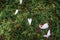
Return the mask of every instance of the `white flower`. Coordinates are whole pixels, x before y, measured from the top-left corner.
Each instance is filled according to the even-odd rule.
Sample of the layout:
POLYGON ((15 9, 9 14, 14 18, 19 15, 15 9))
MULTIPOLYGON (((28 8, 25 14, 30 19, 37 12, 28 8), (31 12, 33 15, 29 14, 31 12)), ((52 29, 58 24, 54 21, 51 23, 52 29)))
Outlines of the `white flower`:
POLYGON ((16 9, 15 14, 15 16, 18 12, 18 9, 16 9))
POLYGON ((42 36, 48 38, 51 34, 49 29, 46 35, 44 35, 42 36))
POLYGON ((28 22, 30 26, 31 25, 32 19, 33 18, 28 18, 28 22))
POLYGON ((42 25, 39 25, 39 28, 43 29, 47 29, 49 27, 48 23, 46 23, 42 25))
POLYGON ((20 2, 21 5, 23 0, 19 0, 20 2))

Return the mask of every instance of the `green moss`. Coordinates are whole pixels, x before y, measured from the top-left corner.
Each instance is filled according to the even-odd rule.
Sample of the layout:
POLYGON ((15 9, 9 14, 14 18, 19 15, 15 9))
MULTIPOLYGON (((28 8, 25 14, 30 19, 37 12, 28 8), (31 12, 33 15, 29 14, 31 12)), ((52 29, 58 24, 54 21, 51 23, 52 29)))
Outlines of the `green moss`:
POLYGON ((60 38, 60 31, 59 33, 60 29, 59 30, 60 27, 60 7, 59 3, 60 1, 58 0, 55 1, 55 0, 50 1, 46 0, 23 0, 23 2, 20 6, 19 1, 15 0, 5 0, 7 1, 0 0, 0 35, 4 35, 4 37, 0 38, 1 39, 5 38, 5 40, 60 40, 59 36, 60 38), (41 30, 40 33, 36 33, 36 31, 38 27, 39 24, 41 23, 45 23, 48 22, 49 24, 49 28, 51 31, 51 36, 47 39, 48 38, 43 38, 43 34, 45 34, 48 29, 44 30, 41 30), (32 25, 31 26, 29 25, 27 20, 28 18, 32 18, 33 20, 32 21, 32 25), (17 8, 19 11, 17 15, 14 15, 14 13, 17 8))

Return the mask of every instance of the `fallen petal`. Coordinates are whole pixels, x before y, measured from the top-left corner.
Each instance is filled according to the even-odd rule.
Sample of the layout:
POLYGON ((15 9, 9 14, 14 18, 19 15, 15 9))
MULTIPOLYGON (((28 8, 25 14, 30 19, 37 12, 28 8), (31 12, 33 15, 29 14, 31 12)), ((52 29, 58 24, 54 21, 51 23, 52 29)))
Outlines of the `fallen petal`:
POLYGON ((30 26, 31 25, 32 19, 33 18, 28 18, 28 22, 30 26))
POLYGON ((15 16, 18 12, 18 9, 16 9, 15 14, 15 16))
POLYGON ((19 0, 20 2, 21 5, 23 0, 19 0))

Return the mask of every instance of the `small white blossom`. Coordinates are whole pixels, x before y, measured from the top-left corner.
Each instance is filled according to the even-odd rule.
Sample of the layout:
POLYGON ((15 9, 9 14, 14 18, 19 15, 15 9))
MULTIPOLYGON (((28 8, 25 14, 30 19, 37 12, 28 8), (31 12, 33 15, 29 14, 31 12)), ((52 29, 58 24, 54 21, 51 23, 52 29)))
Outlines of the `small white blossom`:
POLYGON ((47 29, 49 27, 48 23, 46 23, 42 25, 39 25, 39 28, 43 29, 47 29))
POLYGON ((32 18, 28 18, 28 22, 30 26, 32 22, 32 18))
POLYGON ((20 2, 21 5, 23 0, 19 0, 20 2))
POLYGON ((46 35, 44 35, 42 36, 48 38, 51 34, 49 29, 46 35))
POLYGON ((16 9, 15 14, 15 16, 18 12, 18 9, 16 9))

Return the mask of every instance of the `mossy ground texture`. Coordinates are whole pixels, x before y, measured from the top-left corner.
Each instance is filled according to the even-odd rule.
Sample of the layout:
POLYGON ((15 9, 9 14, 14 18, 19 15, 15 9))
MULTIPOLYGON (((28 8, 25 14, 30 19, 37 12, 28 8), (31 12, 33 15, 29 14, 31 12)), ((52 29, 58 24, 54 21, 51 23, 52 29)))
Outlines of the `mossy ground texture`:
POLYGON ((23 0, 22 4, 19 4, 19 0, 0 0, 0 40, 60 40, 60 0, 23 0), (39 34, 38 32, 37 34, 36 31, 40 23, 44 24, 44 23, 48 22, 49 24, 49 28, 44 30, 40 30, 39 34), (51 35, 48 39, 43 37, 44 33, 45 35, 50 28, 51 32, 51 35), (29 25, 27 20, 28 18, 32 18, 32 25, 29 25), (16 9, 18 9, 19 10, 17 14, 16 15, 14 14, 16 9))

